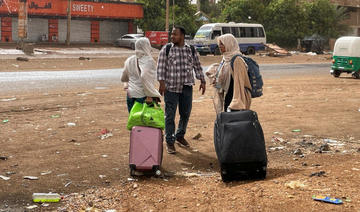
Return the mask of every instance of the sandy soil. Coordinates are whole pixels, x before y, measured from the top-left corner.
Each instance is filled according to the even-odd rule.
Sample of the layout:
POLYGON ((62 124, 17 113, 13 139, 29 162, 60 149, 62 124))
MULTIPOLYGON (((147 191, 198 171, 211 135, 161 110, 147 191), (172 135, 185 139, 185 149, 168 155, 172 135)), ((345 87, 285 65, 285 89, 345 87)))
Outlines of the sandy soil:
MULTIPOLYGON (((0 174, 11 178, 7 181, 0 179, 0 211, 22 211, 29 205, 33 205, 31 195, 36 192, 55 192, 63 195, 63 200, 47 207, 40 205, 31 211, 102 211, 106 209, 115 209, 119 211, 303 211, 307 209, 314 211, 359 211, 360 207, 359 185, 360 175, 360 133, 359 129, 360 111, 360 101, 359 80, 348 78, 334 78, 327 74, 318 76, 300 76, 278 79, 269 79, 265 81, 264 96, 253 100, 252 109, 257 111, 265 134, 269 162, 267 180, 238 182, 225 184, 221 182, 216 156, 213 145, 213 124, 215 117, 211 98, 212 88, 203 96, 194 91, 193 109, 186 137, 192 146, 188 149, 176 146, 178 152, 174 155, 164 154, 163 169, 164 176, 159 178, 151 177, 140 177, 133 180, 129 178, 128 160, 129 134, 125 127, 127 119, 125 93, 121 87, 113 87, 103 90, 90 89, 86 90, 60 91, 46 94, 37 93, 12 96, 0 95, 0 156, 6 156, 7 160, 0 160, 0 174), (345 202, 341 205, 328 204, 312 200, 312 195, 323 195, 340 198, 345 202), (99 138, 101 130, 106 128, 114 135, 103 140, 99 138), (38 180, 23 179, 24 176, 37 176, 38 180), (198 140, 191 139, 199 133, 203 136, 198 140), (320 171, 325 171, 323 175, 310 177, 320 171), (328 151, 319 152, 327 144, 328 151), (10 102, 2 100, 16 98, 10 102), (292 132, 298 128, 301 132, 292 132), (75 126, 67 125, 75 122, 75 126)), ((72 69, 78 69, 80 61, 74 59, 65 63, 61 60, 50 62, 61 64, 72 69)), ((263 58, 264 63, 279 59, 289 62, 320 62, 306 57, 303 61, 277 58, 263 58)), ((40 62, 32 65, 30 60, 23 68, 27 70, 42 70, 40 62)), ((101 63, 107 68, 116 68, 122 64, 106 63, 114 59, 103 59, 101 63)), ((202 58, 204 63, 214 61, 207 58, 202 58)), ((101 66, 88 65, 93 69, 101 66)), ((99 59, 83 62, 92 63, 99 59)))

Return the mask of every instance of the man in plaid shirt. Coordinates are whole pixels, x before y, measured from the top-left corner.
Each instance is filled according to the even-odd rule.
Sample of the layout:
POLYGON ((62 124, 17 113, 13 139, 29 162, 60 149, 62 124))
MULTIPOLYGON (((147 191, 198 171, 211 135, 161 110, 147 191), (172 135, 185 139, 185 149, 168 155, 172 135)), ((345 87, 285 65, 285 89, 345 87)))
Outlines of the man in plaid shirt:
POLYGON ((206 84, 202 68, 197 54, 195 50, 185 43, 185 30, 181 27, 174 27, 172 31, 171 38, 172 43, 168 44, 170 47, 164 46, 160 52, 158 60, 157 73, 157 78, 160 84, 159 90, 160 94, 164 96, 165 106, 165 133, 167 145, 167 152, 172 155, 176 152, 174 144, 175 140, 184 146, 189 147, 189 143, 184 138, 192 107, 193 85, 195 84, 194 77, 194 72, 197 79, 201 81, 199 89, 204 95, 206 88, 206 84), (175 118, 177 107, 179 107, 180 118, 177 130, 175 134, 175 118), (167 53, 167 48, 171 47, 168 50, 168 56, 167 53))

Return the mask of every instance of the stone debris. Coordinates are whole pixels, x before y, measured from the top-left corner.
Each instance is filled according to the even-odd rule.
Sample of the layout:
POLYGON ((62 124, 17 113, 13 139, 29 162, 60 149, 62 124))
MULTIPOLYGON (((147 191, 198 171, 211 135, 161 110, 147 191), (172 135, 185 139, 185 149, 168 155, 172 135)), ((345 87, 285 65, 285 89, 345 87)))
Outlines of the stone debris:
POLYGON ((67 123, 67 126, 70 127, 76 126, 76 123, 67 123))
POLYGON ((317 172, 312 172, 314 173, 310 174, 310 177, 319 176, 317 177, 325 176, 326 172, 324 171, 321 171, 317 172))
POLYGON ((7 176, 0 175, 0 178, 6 181, 10 180, 10 177, 5 177, 7 176))
POLYGON ((38 180, 39 178, 35 176, 25 176, 22 178, 26 179, 31 180, 38 180))
POLYGON ((203 173, 187 172, 182 172, 174 174, 177 176, 192 177, 209 177, 214 176, 218 173, 203 173))
POLYGON ((4 160, 4 161, 8 160, 8 157, 6 156, 0 156, 0 160, 4 160))
POLYGON ((51 171, 45 171, 41 173, 42 176, 51 174, 53 172, 51 171))
POLYGON ((26 209, 31 210, 39 207, 37 205, 33 205, 31 206, 27 206, 26 209))
POLYGON ((276 151, 285 149, 285 147, 283 146, 280 146, 276 147, 270 147, 269 150, 272 151, 276 151))
POLYGON ((303 189, 307 187, 304 183, 306 182, 296 181, 291 181, 287 183, 285 183, 286 188, 287 187, 293 189, 303 189))
POLYGON ((71 181, 67 183, 63 186, 66 187, 67 187, 71 185, 73 183, 71 181))
POLYGON ((278 137, 273 136, 272 139, 273 142, 286 143, 285 139, 278 137))
POLYGON ((301 150, 302 149, 296 149, 293 154, 296 155, 302 155, 303 154, 301 150))
POLYGON ((29 58, 25 57, 17 57, 16 60, 19 61, 28 62, 29 60, 29 58))
POLYGON ((194 140, 198 140, 203 136, 201 135, 203 134, 199 133, 193 137, 194 140))
POLYGON ((0 98, 0 102, 5 102, 14 101, 18 98, 13 97, 15 98, 1 99, 0 98))

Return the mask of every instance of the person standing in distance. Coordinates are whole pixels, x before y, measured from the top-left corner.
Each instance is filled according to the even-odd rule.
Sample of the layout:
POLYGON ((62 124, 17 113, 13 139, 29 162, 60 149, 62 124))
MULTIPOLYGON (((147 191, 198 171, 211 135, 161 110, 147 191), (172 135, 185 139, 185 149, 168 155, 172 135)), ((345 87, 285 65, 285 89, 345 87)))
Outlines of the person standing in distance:
POLYGON ((167 145, 167 151, 170 155, 176 153, 175 145, 175 141, 186 147, 190 146, 184 137, 191 112, 192 106, 193 86, 195 85, 194 72, 197 79, 201 81, 199 89, 204 95, 206 88, 206 83, 202 68, 198 56, 194 47, 185 43, 185 28, 178 26, 173 28, 171 35, 171 43, 170 43, 163 47, 159 54, 157 70, 157 78, 160 84, 159 89, 160 94, 164 96, 165 106, 165 134, 167 145), (179 121, 177 130, 175 134, 175 119, 177 107, 179 107, 180 120, 179 121))

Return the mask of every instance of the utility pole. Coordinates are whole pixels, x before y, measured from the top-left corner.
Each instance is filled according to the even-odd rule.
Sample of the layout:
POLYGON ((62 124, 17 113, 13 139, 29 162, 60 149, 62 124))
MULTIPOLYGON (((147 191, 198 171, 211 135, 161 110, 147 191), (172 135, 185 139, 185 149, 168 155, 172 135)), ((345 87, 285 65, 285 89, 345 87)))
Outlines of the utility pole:
POLYGON ((23 49, 24 39, 27 38, 27 0, 21 0, 19 1, 18 18, 18 36, 20 39, 20 43, 21 49, 23 49))
POLYGON ((168 32, 169 32, 169 0, 166 0, 166 22, 165 31, 168 32))
POLYGON ((68 0, 67 15, 67 30, 66 45, 70 45, 70 36, 71 20, 71 0, 68 0))
POLYGON ((173 0, 172 11, 172 17, 173 15, 172 19, 173 23, 172 26, 174 29, 175 23, 175 7, 174 9, 175 4, 175 0, 173 0))

